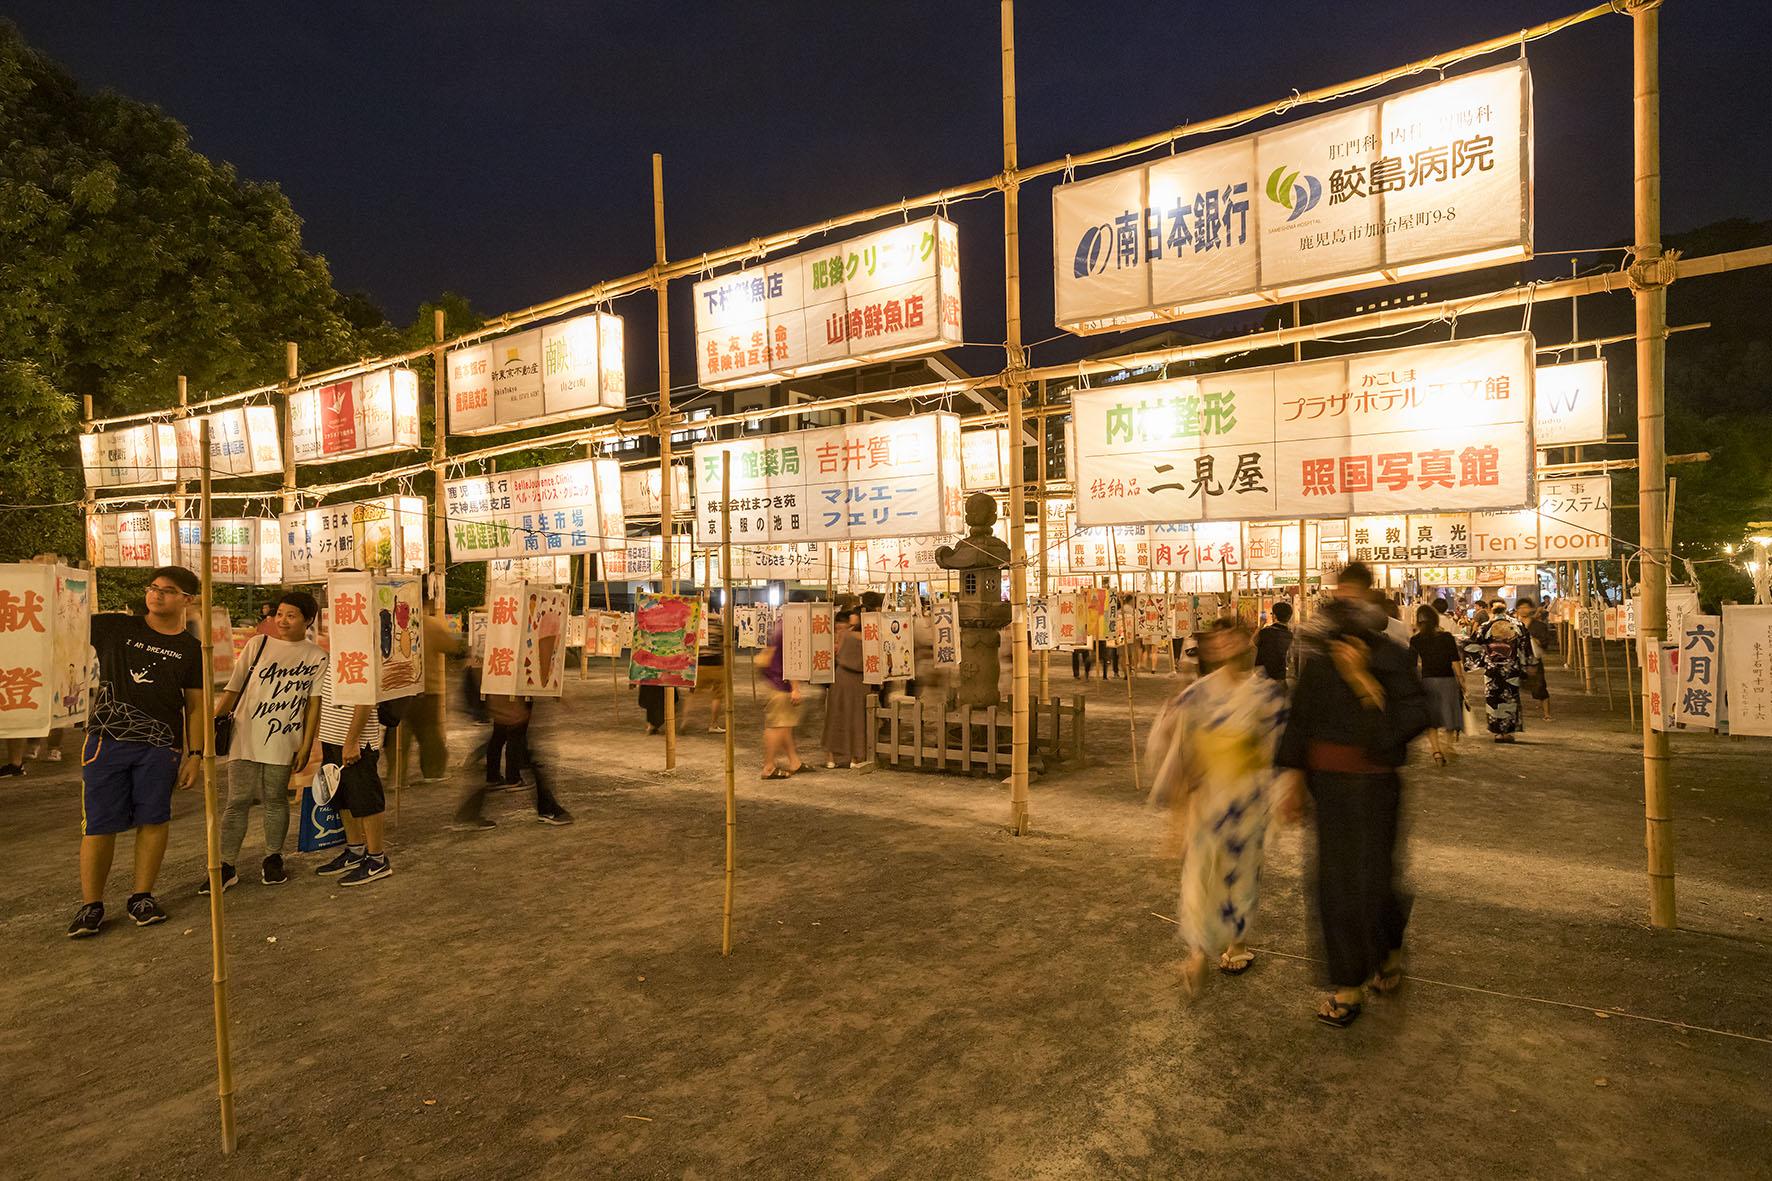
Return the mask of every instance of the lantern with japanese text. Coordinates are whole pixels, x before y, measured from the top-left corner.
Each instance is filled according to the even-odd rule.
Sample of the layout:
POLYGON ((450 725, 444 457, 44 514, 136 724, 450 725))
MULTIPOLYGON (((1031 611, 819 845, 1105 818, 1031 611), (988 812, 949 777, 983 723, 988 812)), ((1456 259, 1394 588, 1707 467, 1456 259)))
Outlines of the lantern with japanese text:
POLYGON ((0 564, 0 738, 45 737, 51 730, 84 722, 87 714, 91 606, 93 591, 92 573, 52 563, 0 564))
POLYGON ((423 609, 420 579, 413 576, 383 576, 365 572, 334 573, 327 578, 327 588, 332 700, 335 704, 365 705, 417 695, 423 691, 423 609))
POLYGON ((618 411, 626 407, 623 320, 616 315, 599 311, 452 350, 447 354, 449 434, 470 435, 618 411))

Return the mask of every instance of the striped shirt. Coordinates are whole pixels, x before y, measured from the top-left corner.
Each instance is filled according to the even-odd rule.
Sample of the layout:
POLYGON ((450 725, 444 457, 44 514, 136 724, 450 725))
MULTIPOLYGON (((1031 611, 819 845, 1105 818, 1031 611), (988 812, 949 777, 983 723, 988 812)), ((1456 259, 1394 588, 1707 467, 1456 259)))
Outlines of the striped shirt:
MULTIPOLYGON (((333 704, 332 695, 331 664, 329 660, 321 677, 322 704, 319 723, 319 739, 322 743, 343 746, 348 740, 349 728, 357 706, 333 704)), ((375 715, 375 710, 371 706, 370 715, 363 725, 359 740, 360 747, 367 750, 379 749, 381 728, 375 715)))

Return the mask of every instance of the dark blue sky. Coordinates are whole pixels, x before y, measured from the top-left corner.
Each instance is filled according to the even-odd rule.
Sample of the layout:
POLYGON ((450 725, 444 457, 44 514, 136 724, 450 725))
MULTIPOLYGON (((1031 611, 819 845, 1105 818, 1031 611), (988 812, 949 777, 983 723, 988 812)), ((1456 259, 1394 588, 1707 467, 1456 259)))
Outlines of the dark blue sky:
MULTIPOLYGON (((649 152, 664 153, 670 251, 676 257, 992 173, 999 165, 998 6, 985 0, 727 4, 510 2, 93 4, 62 0, 10 0, 3 12, 88 87, 109 87, 159 105, 190 128, 197 149, 285 189, 341 288, 364 291, 403 323, 422 299, 452 289, 494 314, 644 268, 651 260, 649 152)), ((1026 0, 1017 13, 1022 158, 1034 163, 1346 79, 1574 11, 1578 0, 1495 0, 1470 6, 1407 1, 1090 4, 1026 0)), ((1765 54, 1772 45, 1772 4, 1670 0, 1663 12, 1665 224, 1674 231, 1728 216, 1772 218, 1772 118, 1766 114, 1765 54)), ((1535 44, 1538 251, 1563 271, 1561 252, 1630 236, 1630 22, 1610 16, 1535 44)), ((967 339, 1001 340, 1000 201, 955 209, 965 239, 967 339)), ((1049 181, 1025 190, 1024 282, 1028 340, 1050 336, 1049 181)))

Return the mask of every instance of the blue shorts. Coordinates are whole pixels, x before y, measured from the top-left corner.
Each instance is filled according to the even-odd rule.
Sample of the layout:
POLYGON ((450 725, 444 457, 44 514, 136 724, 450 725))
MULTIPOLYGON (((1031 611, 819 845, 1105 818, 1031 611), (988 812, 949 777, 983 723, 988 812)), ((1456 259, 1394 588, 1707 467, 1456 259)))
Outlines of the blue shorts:
POLYGON ((113 835, 139 826, 165 823, 171 820, 171 800, 181 759, 179 750, 134 742, 127 742, 88 733, 82 755, 83 802, 82 835, 113 835))

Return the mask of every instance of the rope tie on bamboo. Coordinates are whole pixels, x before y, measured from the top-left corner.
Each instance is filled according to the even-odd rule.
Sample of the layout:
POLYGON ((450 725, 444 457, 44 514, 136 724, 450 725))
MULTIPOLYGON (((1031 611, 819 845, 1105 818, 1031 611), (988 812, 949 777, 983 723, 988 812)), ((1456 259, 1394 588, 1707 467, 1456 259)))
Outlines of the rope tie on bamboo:
MULTIPOLYGON (((1677 250, 1667 250, 1653 259, 1639 259, 1630 263, 1625 270, 1629 285, 1633 291, 1648 291, 1671 286, 1678 275, 1677 263, 1681 252, 1677 250)), ((1667 335, 1664 327, 1662 335, 1667 335)))

